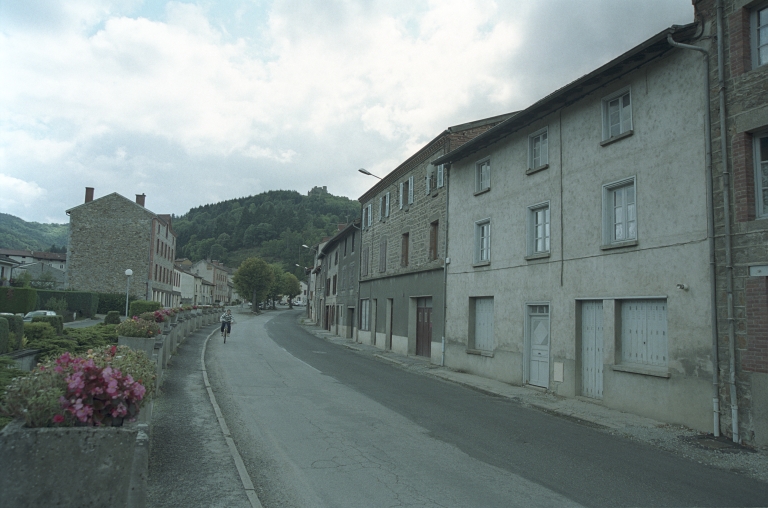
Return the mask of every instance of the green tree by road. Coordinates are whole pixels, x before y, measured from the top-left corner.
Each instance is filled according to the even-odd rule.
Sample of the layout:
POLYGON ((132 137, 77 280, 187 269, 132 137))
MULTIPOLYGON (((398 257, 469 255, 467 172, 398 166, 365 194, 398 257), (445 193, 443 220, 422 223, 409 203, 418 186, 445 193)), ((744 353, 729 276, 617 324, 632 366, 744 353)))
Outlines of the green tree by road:
POLYGON ((245 259, 233 276, 233 282, 237 290, 240 295, 250 295, 254 310, 258 310, 258 303, 265 300, 269 290, 274 283, 274 272, 271 266, 262 259, 255 257, 245 259))

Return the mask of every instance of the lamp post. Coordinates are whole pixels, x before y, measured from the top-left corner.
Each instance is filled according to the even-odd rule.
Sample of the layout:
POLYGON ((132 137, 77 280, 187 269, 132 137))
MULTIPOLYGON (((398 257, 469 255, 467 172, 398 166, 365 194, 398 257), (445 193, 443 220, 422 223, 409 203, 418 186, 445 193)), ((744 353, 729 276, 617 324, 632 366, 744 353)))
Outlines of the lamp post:
POLYGON ((130 279, 134 272, 130 269, 128 269, 124 271, 127 278, 126 300, 125 315, 127 320, 128 317, 129 299, 130 279))
POLYGON ((363 168, 359 168, 358 171, 363 174, 370 176, 372 176, 380 180, 382 180, 382 178, 369 172, 369 171, 363 168))

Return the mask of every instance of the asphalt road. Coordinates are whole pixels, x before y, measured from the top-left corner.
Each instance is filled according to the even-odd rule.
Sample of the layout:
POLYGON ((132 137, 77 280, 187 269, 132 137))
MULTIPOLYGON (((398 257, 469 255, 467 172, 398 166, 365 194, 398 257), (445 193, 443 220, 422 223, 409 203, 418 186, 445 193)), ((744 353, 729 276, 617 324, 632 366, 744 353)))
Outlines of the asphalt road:
POLYGON ((592 428, 434 378, 413 373, 339 347, 305 332, 296 322, 302 310, 238 317, 227 344, 215 337, 208 344, 206 364, 211 385, 263 507, 302 506, 354 507, 367 506, 489 507, 498 506, 768 506, 768 489, 763 483, 687 460, 642 444, 605 434, 592 428))

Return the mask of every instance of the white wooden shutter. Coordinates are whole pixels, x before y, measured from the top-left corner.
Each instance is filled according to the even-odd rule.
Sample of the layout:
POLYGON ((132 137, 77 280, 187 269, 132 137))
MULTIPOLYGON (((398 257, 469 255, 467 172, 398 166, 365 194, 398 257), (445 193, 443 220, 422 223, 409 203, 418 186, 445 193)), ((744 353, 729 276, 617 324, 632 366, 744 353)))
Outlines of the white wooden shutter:
POLYGON ((493 298, 475 298, 475 349, 487 351, 493 351, 494 347, 493 298))
POLYGON ((385 216, 389 218, 390 212, 390 192, 387 192, 385 201, 385 216))
POLYGON ((437 187, 440 188, 444 186, 444 164, 441 164, 437 166, 437 187))
POLYGON ((429 195, 430 191, 430 176, 428 173, 425 177, 425 194, 428 195, 429 195))
POLYGON ((414 201, 414 178, 415 177, 411 176, 408 181, 409 182, 408 191, 408 204, 412 204, 414 201))
POLYGON ((622 331, 622 362, 627 363, 649 365, 663 367, 668 366, 668 346, 666 300, 660 299, 656 300, 628 300, 622 301, 621 311, 622 331))
POLYGON ((401 209, 403 208, 404 200, 404 182, 400 182, 399 187, 399 208, 401 209))

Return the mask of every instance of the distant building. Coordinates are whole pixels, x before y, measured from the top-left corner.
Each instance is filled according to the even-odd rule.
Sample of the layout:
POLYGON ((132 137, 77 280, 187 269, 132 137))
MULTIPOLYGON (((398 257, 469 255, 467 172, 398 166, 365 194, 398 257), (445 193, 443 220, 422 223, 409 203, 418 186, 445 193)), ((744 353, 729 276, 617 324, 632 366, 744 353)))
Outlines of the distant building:
POLYGON ((66 211, 70 218, 67 258, 68 265, 66 281, 66 288, 77 290, 114 293, 126 292, 126 269, 133 271, 129 292, 138 298, 157 301, 166 306, 173 306, 173 262, 176 249, 176 237, 172 228, 170 215, 158 215, 144 207, 145 195, 137 195, 135 202, 115 193, 93 200, 94 188, 86 188, 85 202, 66 211))
POLYGON ((0 286, 8 286, 10 280, 13 276, 13 269, 18 266, 19 262, 11 258, 6 255, 0 254, 0 286))
POLYGON ((66 272, 43 262, 35 262, 17 266, 14 271, 14 278, 20 277, 22 273, 27 273, 31 278, 32 287, 48 289, 63 289, 65 285, 66 272))
POLYGON ((66 272, 66 254, 62 253, 56 253, 35 251, 6 249, 0 248, 0 256, 4 255, 22 264, 26 264, 39 262, 66 272))

